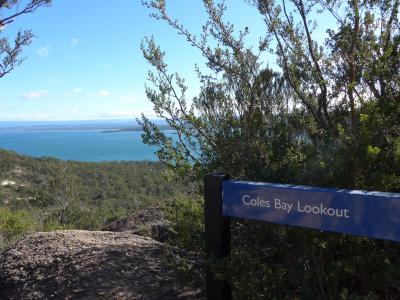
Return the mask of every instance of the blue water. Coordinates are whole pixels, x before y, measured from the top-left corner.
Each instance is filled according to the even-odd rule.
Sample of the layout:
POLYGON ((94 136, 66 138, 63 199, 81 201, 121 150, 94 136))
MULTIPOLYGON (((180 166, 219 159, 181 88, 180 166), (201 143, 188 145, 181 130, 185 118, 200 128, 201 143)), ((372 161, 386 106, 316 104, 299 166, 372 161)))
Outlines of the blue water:
POLYGON ((47 130, 32 131, 12 130, 0 130, 0 148, 15 151, 18 153, 38 157, 52 157, 64 160, 73 160, 93 162, 106 161, 137 160, 149 160, 153 161, 158 159, 154 153, 157 149, 142 143, 140 131, 131 131, 108 133, 102 133, 101 130, 47 130))

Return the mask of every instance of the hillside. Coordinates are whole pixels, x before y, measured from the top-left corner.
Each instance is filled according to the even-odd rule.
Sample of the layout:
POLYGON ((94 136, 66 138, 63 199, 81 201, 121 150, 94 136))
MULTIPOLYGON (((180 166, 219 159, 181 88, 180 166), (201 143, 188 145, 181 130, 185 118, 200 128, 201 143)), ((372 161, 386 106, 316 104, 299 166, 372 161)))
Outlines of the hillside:
POLYGON ((138 210, 154 203, 162 203, 179 195, 186 192, 188 188, 173 182, 166 181, 162 175, 164 168, 160 163, 148 162, 115 162, 93 163, 70 161, 64 161, 48 158, 34 158, 21 155, 8 151, 0 150, 0 249, 10 242, 26 233, 38 231, 46 231, 58 229, 70 229, 101 230, 105 224, 124 217, 138 210))
POLYGON ((139 206, 141 202, 156 198, 162 199, 176 191, 184 191, 183 187, 164 180, 161 175, 163 168, 160 163, 150 162, 138 162, 132 161, 118 162, 91 163, 72 161, 62 161, 50 158, 34 158, 17 154, 13 152, 0 149, 0 204, 19 198, 24 201, 29 201, 28 196, 39 197, 53 190, 56 184, 77 184, 79 188, 76 192, 80 198, 84 197, 87 201, 96 200, 97 204, 106 200, 126 198, 126 202, 132 201, 139 206))
POLYGON ((189 188, 167 180, 161 175, 165 170, 161 164, 150 162, 119 162, 89 163, 23 156, 10 151, 0 150, 0 299, 197 299, 201 297, 199 291, 187 287, 178 281, 170 264, 166 264, 166 257, 175 251, 170 245, 162 243, 167 239, 170 232, 162 210, 167 201, 187 192, 189 188))

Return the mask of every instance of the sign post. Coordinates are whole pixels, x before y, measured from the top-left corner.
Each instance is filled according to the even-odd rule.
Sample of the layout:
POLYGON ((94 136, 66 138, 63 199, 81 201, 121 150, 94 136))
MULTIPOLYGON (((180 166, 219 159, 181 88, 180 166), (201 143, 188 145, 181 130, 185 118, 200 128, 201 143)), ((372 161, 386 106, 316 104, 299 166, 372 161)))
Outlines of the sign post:
MULTIPOLYGON (((218 258, 226 257, 230 255, 230 217, 222 215, 222 184, 228 177, 221 174, 207 174, 204 178, 204 198, 205 202, 204 207, 206 247, 206 251, 207 257, 218 258)), ((207 267, 206 274, 206 287, 207 299, 212 299, 231 300, 231 290, 229 285, 224 281, 216 279, 214 274, 207 267)))
POLYGON ((400 194, 381 192, 373 192, 354 190, 349 190, 292 185, 229 180, 223 182, 223 215, 227 216, 258 220, 267 222, 301 227, 333 232, 400 242, 400 194))
MULTIPOLYGON (((220 174, 209 174, 204 177, 205 217, 206 252, 208 257, 221 258, 229 256, 230 230, 230 217, 243 218, 333 232, 386 240, 400 242, 400 193, 373 192, 312 187, 295 185, 228 180, 227 176, 220 174)), ((207 268, 206 280, 207 290, 207 299, 212 300, 216 299, 231 300, 231 289, 227 283, 216 279, 213 273, 207 268)))

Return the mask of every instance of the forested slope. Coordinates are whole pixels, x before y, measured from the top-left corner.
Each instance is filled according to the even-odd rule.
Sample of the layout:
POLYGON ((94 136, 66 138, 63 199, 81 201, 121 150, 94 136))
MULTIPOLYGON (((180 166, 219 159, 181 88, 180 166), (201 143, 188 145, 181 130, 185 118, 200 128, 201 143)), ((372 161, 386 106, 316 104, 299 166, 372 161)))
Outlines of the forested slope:
POLYGON ((49 230, 63 228, 86 229, 92 230, 99 229, 108 222, 115 220, 149 204, 163 201, 172 198, 186 190, 184 186, 165 180, 162 175, 164 169, 160 163, 148 162, 116 162, 90 163, 71 161, 67 162, 49 158, 35 158, 19 155, 11 151, 0 150, 0 232, 3 244, 28 231, 49 230))

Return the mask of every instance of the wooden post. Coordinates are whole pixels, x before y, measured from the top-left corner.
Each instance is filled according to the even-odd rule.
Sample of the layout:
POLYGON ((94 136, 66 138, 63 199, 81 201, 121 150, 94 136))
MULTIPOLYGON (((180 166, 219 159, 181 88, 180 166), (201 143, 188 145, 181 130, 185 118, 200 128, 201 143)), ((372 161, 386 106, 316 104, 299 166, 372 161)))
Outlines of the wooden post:
MULTIPOLYGON (((230 218, 222 215, 222 182, 228 179, 228 176, 221 174, 207 174, 204 178, 204 198, 205 202, 204 206, 206 250, 207 257, 218 258, 226 257, 230 255, 230 218)), ((227 282, 216 279, 214 274, 207 268, 206 273, 206 287, 207 299, 212 300, 231 300, 231 289, 227 282)))

